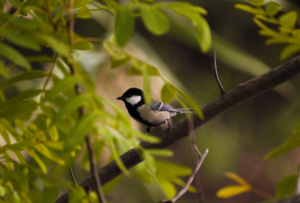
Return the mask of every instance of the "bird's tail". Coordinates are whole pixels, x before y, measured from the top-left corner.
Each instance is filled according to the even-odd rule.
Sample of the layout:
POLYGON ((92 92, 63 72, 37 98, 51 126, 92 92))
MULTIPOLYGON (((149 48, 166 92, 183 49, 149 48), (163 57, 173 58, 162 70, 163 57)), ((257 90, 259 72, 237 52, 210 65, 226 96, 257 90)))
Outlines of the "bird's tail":
POLYGON ((190 108, 176 108, 176 110, 180 113, 186 113, 190 112, 190 113, 194 112, 194 110, 190 108))

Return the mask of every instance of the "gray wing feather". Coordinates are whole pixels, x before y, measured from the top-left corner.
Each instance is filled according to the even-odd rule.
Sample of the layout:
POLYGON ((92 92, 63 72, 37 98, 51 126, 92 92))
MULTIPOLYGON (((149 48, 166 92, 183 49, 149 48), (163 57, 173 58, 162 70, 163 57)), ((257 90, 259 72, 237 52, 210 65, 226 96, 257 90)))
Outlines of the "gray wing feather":
POLYGON ((156 100, 152 100, 151 107, 152 110, 164 111, 175 112, 179 113, 181 111, 179 111, 171 106, 172 105, 165 104, 162 102, 156 100))

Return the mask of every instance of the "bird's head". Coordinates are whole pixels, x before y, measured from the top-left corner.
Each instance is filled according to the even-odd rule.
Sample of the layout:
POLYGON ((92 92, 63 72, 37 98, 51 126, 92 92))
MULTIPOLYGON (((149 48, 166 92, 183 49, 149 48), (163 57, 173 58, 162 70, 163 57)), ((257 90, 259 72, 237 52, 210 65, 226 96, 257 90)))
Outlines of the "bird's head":
POLYGON ((130 104, 128 105, 134 106, 138 104, 141 105, 145 103, 144 100, 143 95, 143 91, 137 88, 131 88, 127 90, 122 96, 117 98, 118 100, 122 100, 125 104, 130 104))

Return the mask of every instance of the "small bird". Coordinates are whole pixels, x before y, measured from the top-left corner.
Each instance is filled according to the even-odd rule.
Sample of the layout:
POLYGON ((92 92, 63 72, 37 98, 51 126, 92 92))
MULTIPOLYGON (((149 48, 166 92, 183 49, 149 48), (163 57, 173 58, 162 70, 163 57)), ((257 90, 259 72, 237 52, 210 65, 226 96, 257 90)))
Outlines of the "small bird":
POLYGON ((143 91, 137 88, 130 88, 120 97, 116 98, 124 102, 127 109, 131 117, 132 117, 137 121, 147 126, 147 134, 149 133, 152 127, 156 127, 166 122, 168 123, 169 130, 172 131, 172 127, 169 119, 174 116, 178 113, 186 113, 193 110, 192 109, 174 108, 171 105, 165 104, 163 102, 152 99, 151 105, 147 105, 144 100, 143 91))

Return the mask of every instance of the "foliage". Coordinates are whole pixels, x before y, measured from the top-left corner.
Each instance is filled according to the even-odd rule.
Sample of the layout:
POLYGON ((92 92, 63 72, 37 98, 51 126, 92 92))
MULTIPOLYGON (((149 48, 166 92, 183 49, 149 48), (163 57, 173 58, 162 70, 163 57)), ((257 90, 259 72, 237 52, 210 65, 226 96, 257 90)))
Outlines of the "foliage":
POLYGON ((282 8, 281 5, 275 2, 271 1, 264 5, 265 0, 255 0, 250 2, 251 6, 243 4, 236 4, 235 7, 239 9, 249 13, 254 14, 253 20, 256 25, 260 28, 259 34, 268 37, 266 43, 267 45, 272 44, 287 44, 280 54, 280 59, 285 59, 290 56, 300 51, 300 30, 295 28, 296 23, 298 18, 297 11, 291 11, 283 14, 279 14, 282 8), (267 23, 268 25, 264 24, 267 23), (276 27, 276 29, 273 28, 276 27))
MULTIPOLYGON (((103 4, 89 0, 72 0, 68 1, 34 0, 21 1, 17 0, 0 1, 0 57, 0 74, 3 79, 0 85, 0 133, 5 142, 0 147, 1 160, 0 197, 1 201, 16 202, 54 202, 60 189, 71 190, 70 202, 79 202, 83 201, 98 202, 96 195, 92 192, 86 194, 83 188, 76 186, 70 181, 63 181, 56 178, 67 171, 78 157, 84 143, 84 137, 87 133, 92 137, 96 158, 100 156, 104 148, 110 149, 112 156, 125 173, 125 168, 119 157, 122 150, 134 147, 140 148, 137 138, 155 143, 160 142, 158 138, 149 135, 145 137, 144 134, 134 129, 127 115, 117 106, 107 99, 96 94, 94 82, 90 76, 74 55, 79 50, 89 50, 93 48, 92 42, 102 43, 111 56, 112 61, 111 68, 117 68, 129 63, 133 64, 128 75, 142 75, 146 100, 150 101, 151 91, 149 77, 154 76, 160 77, 166 82, 162 92, 165 96, 162 100, 167 101, 177 98, 184 107, 188 104, 195 109, 199 116, 204 117, 198 105, 186 94, 169 82, 160 72, 157 68, 126 53, 123 48, 130 40, 134 32, 135 18, 140 16, 149 32, 155 35, 161 35, 167 33, 171 26, 169 18, 163 11, 170 10, 190 20, 194 27, 201 51, 206 52, 210 48, 211 42, 210 28, 203 16, 207 13, 203 8, 180 2, 168 3, 147 3, 134 1, 123 6, 112 0, 105 0, 103 4), (96 8, 97 12, 110 12, 115 18, 115 28, 110 41, 98 38, 83 38, 74 32, 74 22, 76 18, 91 18, 92 7, 96 8), (8 96, 9 90, 19 84, 26 84, 27 81, 33 83, 12 98, 8 96), (32 63, 39 63, 49 67, 49 71, 32 69, 32 63), (19 49, 33 50, 36 55, 26 56, 19 49), (46 47, 52 51, 52 56, 43 55, 42 50, 46 47), (79 107, 84 107, 84 115, 80 116, 78 112, 79 107)), ((144 151, 145 163, 139 166, 142 179, 157 179, 167 196, 174 195, 167 192, 166 188, 171 187, 175 184, 182 186, 184 182, 179 177, 190 175, 191 170, 185 167, 172 165, 173 174, 163 174, 167 167, 171 167, 169 163, 156 160, 155 156, 171 156, 172 152, 166 150, 144 151)), ((82 162, 83 168, 89 170, 87 153, 85 150, 82 162)))

